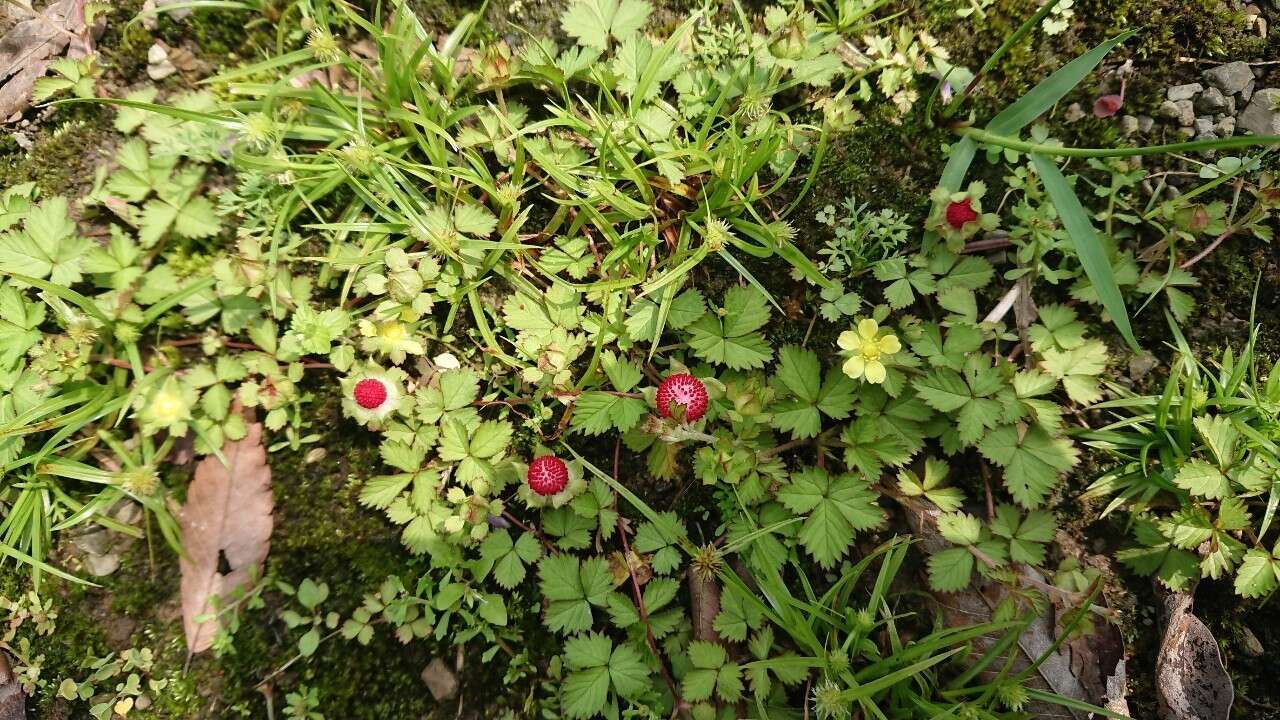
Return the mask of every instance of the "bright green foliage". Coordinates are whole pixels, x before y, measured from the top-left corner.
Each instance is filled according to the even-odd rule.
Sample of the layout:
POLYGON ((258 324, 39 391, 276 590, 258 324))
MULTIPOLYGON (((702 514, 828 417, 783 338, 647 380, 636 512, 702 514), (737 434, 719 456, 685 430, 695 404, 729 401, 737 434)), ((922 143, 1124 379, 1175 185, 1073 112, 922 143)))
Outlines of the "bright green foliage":
POLYGON ((39 279, 47 278, 56 285, 69 286, 79 281, 85 253, 92 247, 88 240, 80 236, 74 223, 69 216, 69 207, 65 198, 53 197, 41 202, 25 214, 25 220, 20 229, 11 229, 0 235, 0 269, 8 273, 25 275, 39 279))
POLYGON ((582 561, 570 554, 544 557, 538 564, 539 583, 543 595, 550 603, 546 615, 547 624, 551 629, 568 634, 589 629, 592 625, 592 606, 604 607, 615 583, 604 558, 592 558, 582 561))
POLYGON ((1039 425, 1017 425, 1000 426, 989 433, 980 443, 978 448, 982 455, 1004 469, 1004 482, 1013 498, 1025 508, 1034 508, 1044 503, 1050 491, 1057 483, 1060 474, 1067 471, 1078 461, 1079 453, 1068 440, 1055 437, 1039 425))
POLYGON ((1280 410, 1280 387, 1274 367, 1264 385, 1252 385, 1249 378, 1257 376, 1253 346, 1256 335, 1252 335, 1238 359, 1228 350, 1214 370, 1191 361, 1185 352, 1160 397, 1125 397, 1114 403, 1126 414, 1117 425, 1089 434, 1090 443, 1109 451, 1122 461, 1116 469, 1099 477, 1088 490, 1088 496, 1116 496, 1107 511, 1128 505, 1135 514, 1134 535, 1138 545, 1122 550, 1117 556, 1138 573, 1155 576, 1168 587, 1181 590, 1200 577, 1215 579, 1234 575, 1236 593, 1255 598, 1275 590, 1272 553, 1276 499, 1280 494, 1280 460, 1268 435, 1280 410), (1159 459, 1144 467, 1141 456, 1159 459), (1156 503, 1162 494, 1171 502, 1156 503), (1250 505, 1257 504, 1260 513, 1251 512, 1250 505))
MULTIPOLYGON (((1079 82, 1099 52, 990 122, 987 211, 957 232, 939 200, 928 217, 850 200, 803 225, 790 223, 845 130, 913 107, 930 72, 962 85, 975 75, 893 9, 858 0, 657 17, 645 0, 572 0, 558 19, 562 37, 498 36, 473 14, 442 40, 402 2, 385 3, 375 21, 345 3, 307 3, 281 13, 280 55, 224 72, 207 91, 173 96, 142 88, 115 110, 116 151, 83 199, 40 198, 31 184, 0 192, 0 274, 0 330, 0 538, 10 558, 65 580, 48 553, 62 532, 135 504, 175 547, 185 472, 170 472, 173 457, 213 456, 260 420, 270 454, 287 449, 309 462, 341 467, 319 441, 349 435, 350 489, 400 537, 408 580, 392 575, 343 618, 323 580, 263 579, 221 613, 219 652, 231 652, 243 609, 266 609, 284 623, 303 676, 330 637, 371 644, 381 629, 440 654, 451 643, 523 697, 518 713, 554 718, 627 717, 1014 717, 1034 695, 1003 661, 958 681, 991 637, 1013 641, 1048 605, 1017 565, 1043 566, 1055 535, 1060 479, 1079 463, 1078 436, 1119 460, 1090 493, 1132 510, 1135 541, 1118 559, 1174 589, 1230 575, 1242 597, 1267 597, 1280 583, 1273 524, 1280 488, 1274 445, 1280 382, 1227 355, 1212 373, 1183 359, 1165 393, 1132 401, 1110 380, 1123 363, 1094 332, 1101 307, 1113 316, 1149 296, 1185 318, 1195 280, 1180 253, 1222 233, 1266 239, 1276 188, 1241 163, 1205 167, 1240 179, 1257 204, 1147 198, 1142 168, 1094 159, 1062 177, 1048 125, 1029 128, 1034 150, 999 149, 1079 82), (963 592, 978 578, 1006 596, 989 623, 950 628, 919 601, 914 554, 942 538, 923 570, 934 591, 963 592), (696 376, 710 398, 705 418, 659 417, 655 387, 676 372, 696 376), (566 462, 566 484, 543 495, 525 477, 532 459, 548 455, 566 462), (867 536, 904 530, 882 500, 908 506, 930 543, 897 536, 868 551, 867 536), (1165 265, 1133 249, 1155 227, 1169 260, 1165 265), (856 318, 881 345, 848 341, 856 318), (965 500, 987 496, 991 517, 970 515, 965 500), (533 624, 560 641, 522 643, 533 624), (1096 189, 1089 208, 1069 200, 1089 185, 1096 189), (1079 428, 1118 412, 1115 427, 1079 428)), ((979 185, 957 192, 978 149, 979 117, 957 127, 935 198, 977 201, 979 185)), ((92 93, 92 68, 56 61, 44 91, 92 93)), ((1053 577, 1068 599, 1098 586, 1096 569, 1064 562, 1053 577)), ((303 686, 285 696, 290 715, 317 720, 326 695, 303 686)), ((1057 608, 1062 632, 1086 632, 1072 608, 1057 608)), ((89 701, 100 689, 72 682, 66 696, 89 701)))
POLYGON ((692 702, 706 701, 715 697, 728 702, 735 702, 742 697, 744 688, 742 676, 742 668, 736 663, 729 660, 727 652, 721 644, 703 641, 695 641, 690 643, 688 650, 689 658, 692 667, 682 679, 681 692, 683 699, 692 702))
POLYGON ((838 420, 847 418, 853 406, 855 383, 836 368, 829 370, 824 381, 816 354, 794 346, 785 346, 779 350, 778 368, 773 380, 787 397, 774 405, 773 423, 778 429, 790 432, 793 438, 813 437, 819 433, 823 416, 838 420))
POLYGON ((855 531, 867 530, 880 525, 885 519, 884 511, 876 504, 877 497, 864 480, 853 474, 833 475, 820 468, 810 468, 791 476, 791 482, 779 491, 778 500, 790 510, 805 517, 798 536, 807 551, 823 567, 830 567, 847 553, 855 531))
POLYGON ((772 351, 759 330, 768 322, 770 313, 767 299, 756 289, 749 287, 735 287, 725 293, 723 308, 704 314, 687 328, 689 346, 697 356, 710 362, 727 366, 733 369, 761 368, 772 356, 772 351))
POLYGON ((587 633, 570 638, 564 645, 565 663, 569 671, 563 686, 563 709, 568 716, 583 718, 595 716, 604 710, 611 697, 632 698, 649 688, 650 672, 640 652, 627 644, 615 646, 607 636, 597 633, 587 633))

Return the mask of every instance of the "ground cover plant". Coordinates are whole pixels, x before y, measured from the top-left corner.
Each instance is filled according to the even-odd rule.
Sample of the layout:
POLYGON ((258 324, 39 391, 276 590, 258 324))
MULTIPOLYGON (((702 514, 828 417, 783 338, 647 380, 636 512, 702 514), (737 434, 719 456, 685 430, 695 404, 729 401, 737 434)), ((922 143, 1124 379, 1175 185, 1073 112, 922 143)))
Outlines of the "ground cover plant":
MULTIPOLYGON (((65 124, 42 142, 94 127, 95 149, 73 182, 14 171, 0 194, 0 591, 9 693, 35 717, 976 718, 1062 717, 1262 717, 1280 701, 1255 659, 1276 639, 1265 623, 1280 579, 1277 359, 1269 329, 1278 136, 1262 132, 1118 135, 1112 115, 1142 94, 1133 59, 1185 48, 1123 16, 1096 25, 1068 0, 1023 8, 985 1, 915 8, 884 1, 665 4, 620 0, 448 9, 393 2, 195 0, 117 8, 89 3, 24 7, 10 34, 48 73, 7 78, 17 113, 65 124), (1011 66, 1032 47, 1054 50, 1022 77, 1011 66), (936 29, 959 21, 984 38, 978 47, 936 29), (872 191, 873 167, 899 178, 892 197, 872 191), (193 34, 227 50, 211 60, 191 48, 193 34), (1066 107, 1085 97, 1094 112, 1068 123, 1066 107), (869 132, 880 139, 853 160, 849 152, 869 132)), ((1251 97, 1268 77, 1245 66, 1251 97)))

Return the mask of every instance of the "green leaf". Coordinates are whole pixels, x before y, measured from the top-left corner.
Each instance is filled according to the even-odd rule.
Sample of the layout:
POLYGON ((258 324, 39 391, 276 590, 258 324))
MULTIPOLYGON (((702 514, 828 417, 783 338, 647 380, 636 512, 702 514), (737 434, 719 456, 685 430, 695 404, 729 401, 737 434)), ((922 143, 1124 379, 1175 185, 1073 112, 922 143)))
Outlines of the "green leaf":
POLYGON ((503 588, 509 590, 513 589, 522 583, 526 575, 526 565, 535 561, 541 556, 542 548, 534 536, 528 533, 521 533, 513 543, 507 530, 499 530, 490 534, 481 546, 481 556, 491 564, 494 580, 503 588))
POLYGON ((1032 161, 1044 184, 1046 190, 1057 209, 1064 226, 1075 247, 1076 253, 1103 306, 1112 321, 1131 348, 1136 352, 1141 350, 1133 335, 1126 307, 1114 274, 1106 249, 1093 226, 1089 216, 1053 159, 1043 155, 1031 154, 1032 161))
POLYGON ((836 368, 832 368, 823 383, 820 364, 815 353, 790 344, 779 351, 779 368, 773 379, 780 388, 783 399, 771 406, 774 427, 791 433, 793 438, 815 437, 820 431, 822 414, 837 419, 847 418, 852 408, 857 384, 836 368))
POLYGON ((1045 545, 1052 541, 1056 527, 1052 513, 1041 510, 1032 511, 1023 517, 1013 505, 1003 504, 998 507, 989 527, 993 535, 1007 539, 1009 543, 1009 557, 1015 561, 1034 566, 1043 564, 1045 557, 1045 545))
POLYGON ((800 399, 813 403, 817 401, 821 380, 821 366, 816 353, 804 349, 795 345, 785 345, 778 351, 778 367, 775 378, 790 394, 800 399))
POLYGON ((562 708, 569 717, 587 718, 600 713, 605 707, 611 690, 622 698, 635 698, 650 686, 650 671, 641 654, 628 643, 615 647, 607 636, 596 632, 572 637, 564 646, 565 664, 570 671, 562 686, 562 708))
POLYGON ((1218 467, 1206 461, 1199 459, 1193 459, 1184 463, 1173 478, 1175 484, 1197 496, 1213 499, 1220 499, 1230 494, 1231 489, 1229 480, 1218 467))
POLYGON ((649 3, 642 0, 576 0, 561 16, 560 23, 563 30, 569 35, 577 39, 579 44, 586 47, 607 48, 609 39, 623 39, 641 29, 648 18, 651 10, 649 3))
POLYGON ((52 197, 31 208, 26 217, 23 232, 0 233, 0 271, 20 274, 40 279, 48 278, 55 285, 69 286, 81 280, 81 267, 86 254, 92 246, 89 240, 78 235, 74 221, 70 217, 67 200, 62 197, 52 197))
POLYGON ((574 412, 571 419, 571 424, 574 429, 589 435, 599 435, 611 430, 625 432, 633 428, 649 409, 646 403, 638 398, 625 397, 603 392, 589 391, 579 396, 574 404, 574 412))
POLYGON ((1280 568, 1273 554, 1259 548, 1251 548, 1246 553, 1241 564, 1236 573, 1234 587, 1236 594, 1248 598, 1256 598, 1269 594, 1275 590, 1280 572, 1280 568))
POLYGON ((591 606, 605 606, 613 584, 607 561, 601 558, 592 558, 582 561, 572 554, 545 557, 539 564, 539 581, 543 597, 549 602, 546 614, 547 627, 565 634, 590 629, 593 619, 591 606))
POLYGON ((930 584, 935 591, 942 592, 952 592, 960 590, 969 585, 974 565, 974 557, 966 547, 954 547, 932 554, 928 560, 928 569, 930 584))
POLYGON ((989 433, 978 445, 979 452, 989 460, 1004 468, 1004 484, 1015 500, 1025 508, 1034 509, 1043 503, 1049 492, 1058 482, 1059 474, 1067 471, 1078 461, 1079 452, 1068 439, 1052 437, 1042 426, 1007 425, 999 427, 989 433))
POLYGON ((1087 405, 1098 401, 1102 396, 1097 377, 1105 371, 1107 360, 1107 350, 1105 344, 1098 340, 1091 340, 1068 350, 1049 348, 1043 351, 1040 367, 1063 383, 1069 397, 1075 402, 1087 405))
POLYGON ((1236 455, 1236 446, 1241 434, 1233 426, 1229 417, 1219 415, 1198 417, 1193 420, 1194 425, 1201 437, 1212 453, 1219 467, 1225 472, 1234 463, 1236 455))
POLYGON ((946 487, 943 483, 949 471, 948 465, 943 461, 928 456, 925 460, 923 479, 919 478, 914 471, 907 469, 899 470, 897 483, 900 493, 909 497, 923 496, 935 504, 944 512, 954 512, 962 506, 964 501, 964 493, 960 488, 946 487))
POLYGON ((942 514, 937 521, 937 527, 940 534, 951 543, 959 545, 970 545, 978 543, 981 535, 981 522, 973 515, 961 512, 942 514))
POLYGON ((719 313, 706 313, 688 327, 689 337, 688 344, 700 358, 738 370, 762 367, 772 357, 772 350, 757 330, 767 323, 770 313, 767 298, 753 287, 733 287, 725 294, 723 310, 719 313))
POLYGON ((807 515, 797 536, 808 552, 824 567, 831 567, 848 552, 855 531, 866 530, 880 525, 885 520, 885 513, 877 502, 878 497, 865 480, 854 474, 832 475, 820 468, 807 468, 792 475, 791 482, 778 491, 778 500, 794 513, 807 515))

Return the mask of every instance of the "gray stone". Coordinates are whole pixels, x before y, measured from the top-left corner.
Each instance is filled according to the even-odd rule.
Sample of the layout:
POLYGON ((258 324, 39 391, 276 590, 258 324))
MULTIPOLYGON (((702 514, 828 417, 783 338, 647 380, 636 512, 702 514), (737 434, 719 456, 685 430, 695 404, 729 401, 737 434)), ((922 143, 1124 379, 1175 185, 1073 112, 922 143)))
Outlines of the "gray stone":
POLYGON ((1229 137, 1233 135, 1236 127, 1236 121, 1234 117, 1228 116, 1224 116, 1214 125, 1214 132, 1221 137, 1229 137))
POLYGON ((1160 105, 1160 111, 1161 115, 1177 121, 1179 125, 1186 127, 1193 124, 1195 117, 1194 105, 1191 100, 1187 99, 1188 100, 1166 101, 1160 105))
POLYGON ((1203 74, 1206 83, 1228 95, 1240 92, 1254 79, 1253 72, 1249 65, 1241 60, 1206 69, 1203 74))
POLYGON ((1212 118, 1208 117, 1198 117, 1194 122, 1194 129, 1197 134, 1213 133, 1214 123, 1212 118))
POLYGON ((1192 99, 1196 94, 1201 92, 1204 88, 1200 83, 1189 83, 1181 85, 1172 86, 1167 89, 1167 99, 1173 101, 1192 99))
POLYGON ((1228 96, 1225 98, 1226 102, 1226 107, 1224 111, 1227 114, 1233 116, 1237 113, 1237 105, 1236 96, 1228 96))
POLYGON ((1227 98, 1217 87, 1210 87, 1201 93, 1194 101, 1194 106, 1197 112, 1203 114, 1213 114, 1221 112, 1225 110, 1227 106, 1227 98))
POLYGON ((1238 118, 1238 127, 1258 135, 1275 135, 1280 134, 1280 114, 1277 110, 1277 103, 1280 103, 1280 88, 1266 88, 1256 91, 1248 105, 1238 118))
POLYGON ((1239 93, 1240 99, 1247 104, 1254 92, 1256 85, 1256 81, 1251 80, 1248 85, 1239 93))
POLYGON ((1154 127, 1154 118, 1146 115, 1139 115, 1137 118, 1139 131, 1143 133, 1149 133, 1154 127))
POLYGON ((1129 135, 1138 131, 1138 120, 1135 116, 1129 115, 1123 115, 1119 121, 1119 126, 1120 132, 1124 135, 1129 135))

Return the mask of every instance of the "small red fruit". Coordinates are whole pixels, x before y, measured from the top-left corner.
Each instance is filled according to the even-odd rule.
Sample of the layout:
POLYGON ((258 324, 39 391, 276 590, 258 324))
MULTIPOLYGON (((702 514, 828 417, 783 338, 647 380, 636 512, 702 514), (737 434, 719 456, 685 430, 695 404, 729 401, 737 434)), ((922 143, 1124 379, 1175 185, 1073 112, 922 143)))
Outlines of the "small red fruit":
POLYGON ((388 394, 385 384, 380 380, 373 378, 367 378, 359 381, 354 387, 353 394, 355 402, 361 407, 367 410, 372 410, 379 407, 386 401, 388 394))
POLYGON ((683 416, 685 421, 694 422, 704 416, 708 406, 708 396, 705 385, 698 379, 686 372, 666 377, 658 387, 656 398, 658 412, 663 417, 671 417, 671 404, 676 403, 684 408, 683 416))
POLYGON ((527 475, 527 481, 530 488, 539 495, 544 496, 554 495, 564 490, 568 483, 569 477, 568 469, 565 463, 556 456, 543 456, 535 459, 529 464, 527 475))
POLYGON ((966 198, 964 201, 953 201, 948 204, 945 215, 947 223, 955 230, 961 230, 965 224, 974 221, 978 219, 978 214, 973 208, 971 199, 966 198))

